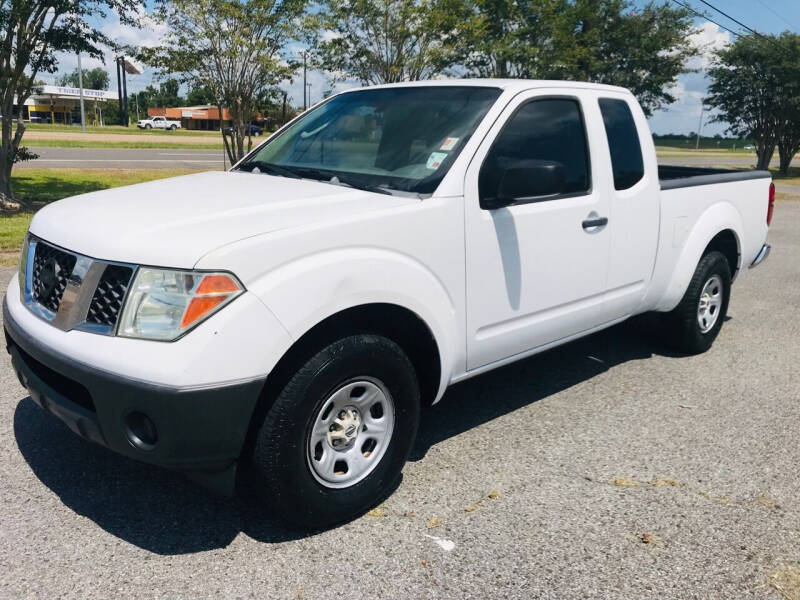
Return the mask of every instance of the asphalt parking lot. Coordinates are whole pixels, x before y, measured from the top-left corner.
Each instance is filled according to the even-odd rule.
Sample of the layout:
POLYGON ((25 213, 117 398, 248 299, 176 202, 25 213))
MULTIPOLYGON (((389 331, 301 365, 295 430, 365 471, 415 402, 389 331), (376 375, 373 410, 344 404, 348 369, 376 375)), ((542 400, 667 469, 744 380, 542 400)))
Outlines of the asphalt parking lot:
POLYGON ((641 321, 632 322, 453 387, 441 403, 424 414, 420 436, 399 488, 382 506, 348 525, 315 535, 300 535, 276 524, 247 498, 230 501, 215 499, 177 475, 132 462, 83 441, 34 405, 17 381, 5 356, 0 361, 0 596, 6 598, 209 597, 308 598, 731 598, 781 598, 773 585, 783 586, 800 565, 800 385, 797 378, 800 355, 800 200, 779 202, 770 236, 774 249, 768 261, 735 283, 728 319, 712 351, 697 357, 674 356, 655 341, 641 321))

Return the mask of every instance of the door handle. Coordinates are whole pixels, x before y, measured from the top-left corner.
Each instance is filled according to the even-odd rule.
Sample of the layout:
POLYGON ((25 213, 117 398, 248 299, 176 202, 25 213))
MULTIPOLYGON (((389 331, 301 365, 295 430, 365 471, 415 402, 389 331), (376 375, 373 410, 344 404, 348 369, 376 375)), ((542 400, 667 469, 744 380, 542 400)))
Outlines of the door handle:
POLYGON ((608 221, 608 217, 594 217, 582 221, 582 225, 583 229, 591 229, 607 225, 608 221))

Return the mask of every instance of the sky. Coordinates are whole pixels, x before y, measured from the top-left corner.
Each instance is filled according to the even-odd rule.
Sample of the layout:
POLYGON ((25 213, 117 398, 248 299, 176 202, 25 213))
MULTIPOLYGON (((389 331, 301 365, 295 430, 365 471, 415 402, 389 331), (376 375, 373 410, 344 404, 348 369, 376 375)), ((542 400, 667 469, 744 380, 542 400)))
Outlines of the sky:
MULTIPOLYGON (((743 28, 699 0, 680 0, 708 18, 695 17, 697 32, 690 38, 701 50, 701 54, 686 66, 695 71, 679 75, 673 94, 678 101, 655 113, 650 119, 651 129, 658 134, 696 132, 700 121, 702 99, 706 93, 709 81, 704 72, 708 68, 711 52, 735 39, 735 35, 726 29, 736 32, 743 32, 743 28)), ((787 30, 800 33, 800 2, 796 0, 707 0, 713 5, 752 29, 765 33, 779 33, 787 30)), ((140 45, 156 45, 163 33, 163 27, 155 23, 141 30, 122 26, 113 15, 97 25, 110 37, 123 44, 140 45)), ((312 103, 319 101, 327 90, 353 87, 352 83, 339 83, 334 87, 323 72, 308 71, 312 103)), ((141 90, 151 84, 158 86, 158 79, 152 70, 145 70, 142 75, 128 77, 128 92, 141 90)), ((282 87, 296 106, 302 105, 303 99, 302 71, 293 81, 283 82, 282 87)), ((77 56, 59 54, 59 74, 43 78, 48 81, 77 67, 77 56)), ((703 116, 702 133, 707 136, 725 132, 725 124, 711 122, 707 111, 703 116)), ((112 53, 107 53, 105 67, 111 73, 112 89, 117 85, 112 53)), ((105 65, 96 59, 83 58, 83 68, 91 68, 105 65)), ((289 53, 298 54, 303 46, 296 45, 287 49, 289 53)), ((647 0, 634 0, 634 5, 643 6, 647 0)))

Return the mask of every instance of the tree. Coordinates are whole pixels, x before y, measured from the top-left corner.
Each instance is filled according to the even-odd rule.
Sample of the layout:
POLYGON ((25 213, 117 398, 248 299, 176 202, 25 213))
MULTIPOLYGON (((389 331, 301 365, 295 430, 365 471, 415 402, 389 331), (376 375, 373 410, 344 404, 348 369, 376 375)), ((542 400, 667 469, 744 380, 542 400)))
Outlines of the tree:
POLYGON ((21 144, 25 129, 21 114, 22 110, 17 111, 16 124, 12 116, 15 106, 21 107, 35 89, 35 82, 40 73, 53 73, 57 70, 56 51, 73 53, 80 52, 96 58, 102 58, 101 46, 114 43, 93 25, 109 11, 117 13, 122 23, 134 26, 138 11, 142 6, 142 0, 0 0, 0 113, 2 117, 2 129, 0 141, 0 207, 8 206, 13 196, 10 177, 14 163, 25 159, 29 154, 21 144))
POLYGON ((141 59, 165 73, 171 73, 192 87, 207 87, 216 105, 229 111, 233 123, 230 137, 223 128, 223 141, 230 160, 236 163, 252 146, 252 139, 245 135, 245 126, 252 121, 257 111, 258 99, 280 82, 291 77, 297 64, 282 57, 281 52, 289 42, 297 38, 302 30, 300 23, 305 14, 309 0, 167 0, 158 11, 159 18, 167 27, 163 46, 141 50, 141 59))
POLYGON ((183 99, 179 95, 179 91, 180 85, 179 81, 173 78, 167 79, 159 85, 159 92, 156 99, 159 107, 177 107, 184 103, 183 99))
POLYGON ((670 90, 678 75, 685 71, 686 60, 698 52, 688 39, 693 30, 691 17, 687 9, 651 2, 638 9, 628 0, 468 0, 467 18, 455 12, 459 34, 453 38, 459 49, 460 60, 471 74, 486 77, 513 77, 588 81, 627 87, 636 95, 646 114, 676 101, 670 90))
POLYGON ((321 67, 334 73, 334 77, 352 78, 367 84, 376 84, 425 79, 434 76, 453 63, 452 43, 454 12, 463 11, 463 3, 450 0, 327 0, 314 18, 317 28, 327 34, 315 42, 317 61, 321 67))
POLYGON ((776 146, 782 148, 781 170, 785 173, 792 158, 800 146, 800 55, 800 43, 796 34, 785 33, 780 36, 741 36, 732 44, 718 52, 709 74, 712 80, 705 103, 718 111, 714 121, 727 123, 729 132, 734 135, 752 137, 756 149, 758 169, 768 168, 776 146))
POLYGON ((207 86, 198 86, 192 88, 187 95, 186 100, 187 105, 192 106, 197 106, 212 105, 214 102, 214 97, 212 92, 207 86))
MULTIPOLYGON (((98 90, 108 90, 110 81, 108 72, 102 68, 98 67, 93 69, 82 69, 83 86, 87 89, 98 90)), ((78 68, 72 71, 72 72, 61 77, 59 81, 60 86, 79 87, 80 83, 78 68)))

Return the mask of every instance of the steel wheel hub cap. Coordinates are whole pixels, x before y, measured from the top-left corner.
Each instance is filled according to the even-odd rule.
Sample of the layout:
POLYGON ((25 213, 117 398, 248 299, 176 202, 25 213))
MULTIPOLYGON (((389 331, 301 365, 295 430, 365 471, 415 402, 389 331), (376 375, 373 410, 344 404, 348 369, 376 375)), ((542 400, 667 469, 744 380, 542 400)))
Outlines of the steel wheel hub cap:
POLYGON ((700 295, 697 313, 697 320, 702 334, 706 333, 712 329, 717 322, 722 305, 723 297, 723 284, 720 275, 713 275, 704 285, 700 295))
POLYGON ((344 488, 354 485, 369 475, 378 465, 392 438, 395 414, 393 401, 389 392, 379 380, 361 377, 344 384, 331 393, 318 411, 311 423, 307 445, 307 459, 312 474, 319 483, 330 488, 344 488))

